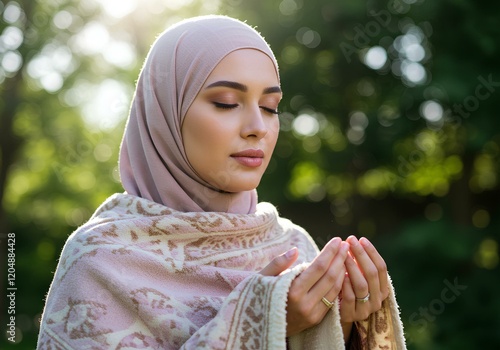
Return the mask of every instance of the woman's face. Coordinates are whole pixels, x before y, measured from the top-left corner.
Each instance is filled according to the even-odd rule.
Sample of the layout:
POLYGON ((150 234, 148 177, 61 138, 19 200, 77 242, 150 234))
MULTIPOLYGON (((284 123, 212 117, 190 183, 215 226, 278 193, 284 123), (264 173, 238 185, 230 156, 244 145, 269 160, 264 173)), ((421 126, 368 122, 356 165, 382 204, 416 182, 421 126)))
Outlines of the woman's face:
POLYGON ((216 188, 228 192, 238 192, 251 190, 257 187, 272 155, 278 137, 279 125, 277 110, 282 95, 274 65, 270 58, 260 51, 251 49, 240 49, 229 54, 215 67, 188 110, 182 125, 182 136, 187 157, 190 163, 199 176, 216 188))

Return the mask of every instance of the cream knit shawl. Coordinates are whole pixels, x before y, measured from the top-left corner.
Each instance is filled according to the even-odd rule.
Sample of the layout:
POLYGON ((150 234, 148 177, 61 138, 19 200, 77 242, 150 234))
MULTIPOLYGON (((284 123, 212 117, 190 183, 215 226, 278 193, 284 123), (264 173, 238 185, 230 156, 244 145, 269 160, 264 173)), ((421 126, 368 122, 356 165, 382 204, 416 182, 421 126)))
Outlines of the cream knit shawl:
MULTIPOLYGON (((292 281, 317 254, 318 250, 310 236, 301 228, 278 216, 276 209, 269 203, 259 203, 256 214, 246 215, 210 212, 194 213, 179 212, 151 201, 127 194, 115 194, 103 203, 89 221, 70 236, 63 250, 55 276, 49 292, 42 320, 37 349, 286 349, 286 305, 288 289, 292 281), (267 277, 256 273, 275 257, 296 245, 300 252, 299 264, 277 277, 267 277)), ((383 308, 358 326, 365 348, 404 349, 404 340, 396 303, 392 292, 383 308)), ((337 304, 319 325, 288 339, 288 349, 344 349, 344 345, 337 304)))

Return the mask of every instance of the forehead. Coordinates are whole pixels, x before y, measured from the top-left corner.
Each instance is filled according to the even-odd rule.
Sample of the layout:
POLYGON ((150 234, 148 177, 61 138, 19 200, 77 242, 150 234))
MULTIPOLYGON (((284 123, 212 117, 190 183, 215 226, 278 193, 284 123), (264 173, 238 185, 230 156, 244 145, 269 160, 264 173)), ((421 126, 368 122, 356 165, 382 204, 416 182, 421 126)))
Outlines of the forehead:
POLYGON ((239 49, 228 54, 220 61, 210 74, 204 86, 206 86, 218 80, 243 81, 247 83, 263 84, 267 86, 279 86, 279 79, 277 74, 277 68, 274 63, 268 55, 256 49, 239 49))

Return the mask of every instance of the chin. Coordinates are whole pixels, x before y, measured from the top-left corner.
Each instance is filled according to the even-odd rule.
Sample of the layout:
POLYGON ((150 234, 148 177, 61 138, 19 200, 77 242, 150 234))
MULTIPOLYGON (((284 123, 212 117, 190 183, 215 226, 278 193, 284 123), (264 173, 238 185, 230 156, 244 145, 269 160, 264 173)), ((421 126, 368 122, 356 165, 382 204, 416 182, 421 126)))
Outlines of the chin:
POLYGON ((230 184, 224 188, 220 189, 227 192, 235 193, 240 192, 250 191, 256 189, 260 182, 260 178, 258 181, 252 181, 230 184))
POLYGON ((233 186, 226 188, 222 189, 222 191, 233 193, 244 192, 253 190, 257 188, 257 186, 233 186))

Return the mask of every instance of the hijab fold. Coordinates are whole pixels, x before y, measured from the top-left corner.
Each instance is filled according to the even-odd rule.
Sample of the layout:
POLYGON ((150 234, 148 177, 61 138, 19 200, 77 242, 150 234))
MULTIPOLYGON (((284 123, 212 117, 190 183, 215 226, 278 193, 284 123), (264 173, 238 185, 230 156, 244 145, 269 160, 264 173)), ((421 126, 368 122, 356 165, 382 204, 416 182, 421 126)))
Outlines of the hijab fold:
POLYGON ((278 77, 278 66, 273 53, 264 39, 255 29, 240 21, 224 16, 203 16, 181 22, 169 28, 159 36, 150 51, 140 74, 121 146, 119 166, 121 181, 126 192, 164 205, 180 211, 191 212, 213 211, 246 214, 256 212, 257 194, 256 190, 234 193, 223 192, 212 186, 197 175, 187 158, 184 148, 181 131, 183 120, 190 106, 210 74, 221 60, 231 52, 241 49, 256 49, 270 57, 275 66, 278 77))

